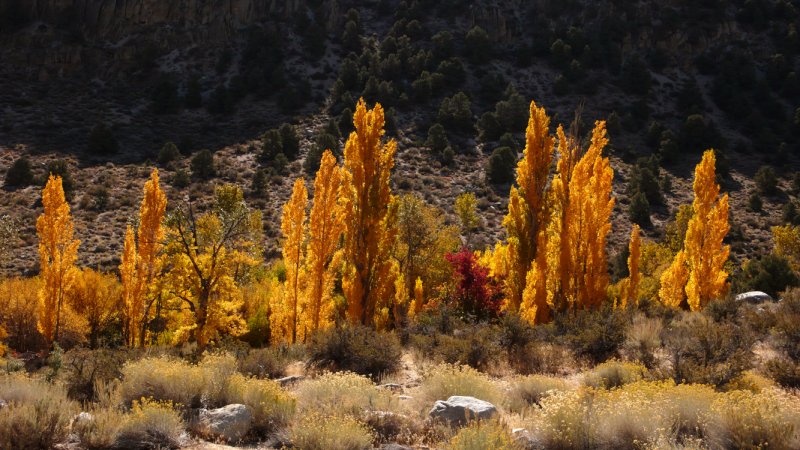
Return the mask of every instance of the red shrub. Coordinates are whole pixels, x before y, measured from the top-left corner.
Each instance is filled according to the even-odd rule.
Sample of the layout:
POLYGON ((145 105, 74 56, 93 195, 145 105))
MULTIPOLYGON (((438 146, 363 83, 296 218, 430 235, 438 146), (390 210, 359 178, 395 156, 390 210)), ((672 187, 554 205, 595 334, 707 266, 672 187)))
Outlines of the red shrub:
POLYGON ((488 269, 479 265, 476 255, 467 249, 463 249, 457 253, 449 253, 444 256, 452 266, 458 279, 453 299, 459 308, 467 314, 482 318, 494 317, 498 314, 502 300, 499 291, 488 275, 488 269))

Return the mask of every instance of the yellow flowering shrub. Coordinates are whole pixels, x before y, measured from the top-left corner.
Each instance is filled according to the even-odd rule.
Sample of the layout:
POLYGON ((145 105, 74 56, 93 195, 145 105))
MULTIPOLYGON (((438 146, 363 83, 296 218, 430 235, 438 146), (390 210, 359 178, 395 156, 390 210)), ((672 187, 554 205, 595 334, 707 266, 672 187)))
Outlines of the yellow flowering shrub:
POLYGON ((487 449, 508 450, 521 450, 522 446, 516 442, 509 432, 508 427, 499 422, 473 421, 470 425, 460 430, 449 442, 446 447, 448 450, 483 450, 487 449))
POLYGON ((290 433, 292 443, 297 448, 304 450, 364 450, 372 448, 374 437, 369 428, 354 418, 347 416, 327 416, 313 413, 305 416, 292 426, 290 433))
POLYGON ((301 384, 297 392, 299 406, 301 410, 317 412, 324 415, 341 416, 345 415, 360 416, 365 410, 376 410, 387 411, 393 408, 395 401, 390 391, 380 389, 367 378, 363 376, 348 372, 332 373, 328 372, 315 379, 307 381, 301 384))
POLYGON ((502 399, 494 382, 486 375, 468 366, 460 366, 448 364, 442 364, 432 368, 424 374, 424 379, 422 386, 421 398, 426 402, 431 403, 437 400, 444 400, 453 395, 470 396, 496 404, 502 399))

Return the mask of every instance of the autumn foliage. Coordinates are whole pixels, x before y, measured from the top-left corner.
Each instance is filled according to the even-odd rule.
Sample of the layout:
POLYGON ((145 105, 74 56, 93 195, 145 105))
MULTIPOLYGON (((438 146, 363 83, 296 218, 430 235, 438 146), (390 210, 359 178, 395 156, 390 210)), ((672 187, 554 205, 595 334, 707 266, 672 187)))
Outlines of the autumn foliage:
POLYGON ((683 249, 679 251, 670 267, 662 274, 660 295, 664 303, 676 307, 684 307, 693 311, 700 310, 710 301, 724 296, 728 288, 728 274, 724 268, 730 252, 729 246, 723 244, 723 240, 729 230, 728 217, 729 210, 727 193, 719 197, 720 188, 716 181, 714 150, 708 150, 704 154, 701 162, 696 167, 693 185, 694 199, 692 206, 693 213, 689 221, 684 241, 683 249))
POLYGON ((51 175, 42 193, 42 203, 45 211, 37 218, 36 227, 39 240, 40 269, 43 282, 40 292, 41 310, 39 317, 39 329, 49 342, 58 342, 62 325, 62 315, 66 305, 67 294, 74 284, 79 271, 75 266, 80 241, 73 238, 74 228, 69 207, 65 198, 61 177, 51 175))
POLYGON ((491 282, 488 269, 480 265, 475 254, 466 249, 464 249, 457 253, 452 253, 445 256, 452 266, 456 279, 456 285, 453 299, 458 307, 465 313, 480 318, 494 317, 498 314, 501 304, 501 297, 491 282))
POLYGON ((352 322, 370 325, 382 308, 387 308, 386 299, 392 297, 394 281, 390 252, 396 231, 390 205, 393 199, 390 186, 390 174, 393 167, 396 143, 393 139, 383 143, 384 125, 384 111, 379 103, 369 111, 362 98, 357 105, 353 121, 355 129, 350 135, 345 145, 344 152, 342 197, 345 224, 342 286, 348 307, 347 316, 352 322))
MULTIPOLYGON (((145 183, 138 217, 125 228, 118 276, 76 266, 78 245, 60 177, 50 176, 42 194, 43 212, 36 222, 41 270, 39 278, 4 280, 0 285, 0 338, 15 346, 34 348, 62 341, 87 343, 94 348, 109 336, 131 347, 195 342, 200 350, 228 336, 241 337, 254 345, 307 342, 318 332, 350 323, 380 329, 411 326, 442 305, 450 305, 467 317, 489 320, 504 315, 516 316, 532 324, 546 323, 558 316, 593 309, 612 299, 616 307, 637 306, 640 298, 656 299, 671 307, 698 310, 728 292, 728 247, 722 243, 728 231, 728 200, 716 182, 714 151, 706 151, 694 174, 694 203, 680 207, 662 242, 644 240, 637 224, 632 228, 628 245, 627 277, 610 286, 607 242, 615 200, 611 191, 614 173, 605 151, 609 141, 604 121, 597 121, 585 142, 576 126, 551 128, 551 121, 544 108, 531 101, 522 157, 518 162, 503 223, 506 238, 478 253, 468 248, 481 221, 476 195, 466 192, 456 198, 450 215, 417 193, 392 194, 391 179, 397 145, 384 137, 385 117, 380 103, 369 109, 361 99, 353 116, 354 131, 347 138, 341 162, 330 149, 324 151, 312 186, 297 178, 280 216, 281 260, 264 264, 261 212, 250 208, 240 187, 230 184, 215 185, 213 201, 200 210, 188 200, 169 206, 156 168, 145 183)), ((796 226, 775 227, 776 252, 796 267, 800 256, 796 226)))

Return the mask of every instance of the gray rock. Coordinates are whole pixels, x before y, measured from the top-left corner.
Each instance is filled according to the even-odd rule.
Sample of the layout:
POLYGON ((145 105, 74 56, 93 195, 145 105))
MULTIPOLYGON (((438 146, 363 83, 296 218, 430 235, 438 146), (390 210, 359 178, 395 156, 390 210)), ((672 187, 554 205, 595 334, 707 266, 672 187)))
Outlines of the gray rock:
POLYGON ((399 395, 398 398, 400 400, 409 400, 413 399, 413 397, 408 395, 399 395))
POLYGON ((196 431, 205 436, 223 439, 229 442, 236 442, 241 440, 250 430, 252 423, 252 414, 250 410, 246 405, 238 404, 232 404, 219 408, 210 410, 200 409, 196 431))
POLYGON ((275 380, 283 387, 293 384, 303 380, 305 377, 301 375, 291 375, 293 376, 288 376, 275 380))
POLYGON ((413 448, 395 443, 389 443, 387 444, 383 444, 380 448, 380 450, 413 450, 413 448))
POLYGON ((512 431, 512 436, 517 444, 522 448, 526 450, 544 450, 546 447, 538 440, 527 430, 523 428, 514 428, 512 431))
POLYGON ((380 388, 392 391, 393 392, 402 392, 403 390, 403 386, 399 384, 393 383, 387 383, 377 386, 380 388))
POLYGON ((8 406, 7 402, 1 399, 0 400, 0 410, 1 410, 8 406))
POLYGON ((78 426, 87 425, 94 421, 94 417, 91 413, 85 412, 81 412, 74 416, 72 420, 72 427, 78 426))
POLYGON ((491 419, 497 412, 496 407, 490 403, 473 397, 463 396, 452 396, 445 401, 440 400, 435 403, 429 413, 429 417, 437 419, 442 419, 452 424, 464 424, 470 420, 479 419, 491 419))

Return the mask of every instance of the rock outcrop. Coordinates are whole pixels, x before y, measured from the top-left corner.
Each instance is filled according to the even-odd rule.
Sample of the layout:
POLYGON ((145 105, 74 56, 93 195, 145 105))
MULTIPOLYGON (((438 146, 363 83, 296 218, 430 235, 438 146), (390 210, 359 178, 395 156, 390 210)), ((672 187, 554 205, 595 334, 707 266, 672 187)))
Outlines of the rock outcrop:
POLYGON ((200 410, 199 416, 195 428, 198 433, 204 436, 212 438, 219 438, 229 442, 238 442, 249 432, 252 425, 253 416, 250 410, 246 405, 238 404, 231 404, 220 408, 209 410, 204 409, 200 410))
POLYGON ((471 420, 480 419, 489 419, 495 416, 497 409, 492 403, 472 397, 464 396, 451 396, 445 401, 437 401, 433 406, 429 413, 429 417, 436 419, 442 419, 449 423, 462 425, 471 420))

